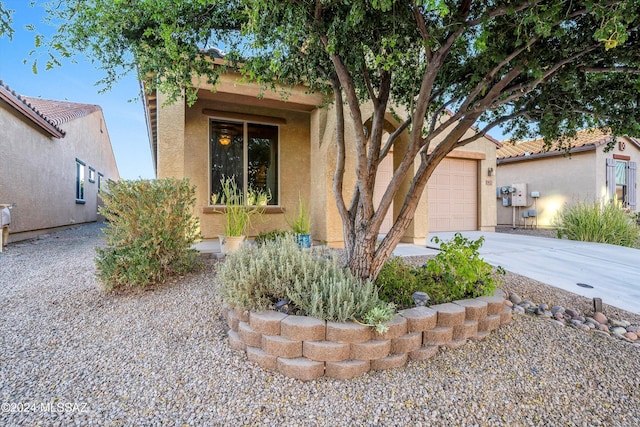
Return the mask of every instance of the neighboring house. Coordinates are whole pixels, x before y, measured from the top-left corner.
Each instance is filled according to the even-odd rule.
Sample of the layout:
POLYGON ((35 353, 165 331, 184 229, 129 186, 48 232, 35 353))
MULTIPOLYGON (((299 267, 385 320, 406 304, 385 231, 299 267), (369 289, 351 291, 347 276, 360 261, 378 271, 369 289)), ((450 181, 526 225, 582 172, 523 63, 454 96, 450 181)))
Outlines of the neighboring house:
POLYGON ((54 228, 96 221, 100 188, 109 180, 119 180, 119 175, 102 111, 99 106, 35 98, 18 95, 0 80, 0 203, 15 205, 11 212, 10 241, 24 240, 49 231, 54 228))
MULTIPOLYGON (((343 245, 342 223, 336 206, 332 186, 336 155, 335 132, 335 115, 331 107, 321 107, 323 97, 308 92, 303 86, 287 90, 286 101, 276 92, 261 92, 260 87, 243 82, 238 75, 224 74, 214 89, 204 84, 198 92, 198 101, 189 107, 183 99, 168 105, 162 93, 147 93, 145 97, 153 162, 158 177, 189 178, 196 187, 196 212, 200 220, 201 233, 205 239, 217 238, 222 229, 222 218, 211 205, 210 196, 218 191, 221 175, 242 177, 245 189, 250 186, 269 191, 273 197, 265 211, 264 221, 256 220, 248 234, 255 236, 258 232, 276 229, 288 229, 286 218, 297 210, 299 196, 307 203, 311 213, 313 239, 338 247, 343 245)), ((498 142, 483 138, 452 154, 442 162, 431 179, 427 193, 420 201, 413 223, 402 240, 422 244, 430 231, 457 230, 495 230, 495 183, 492 175, 495 168, 495 152, 498 142)), ((381 167, 378 181, 385 187, 401 157, 390 154, 381 167)), ((347 155, 344 189, 352 189, 355 181, 353 155, 347 155)), ((387 132, 391 132, 400 125, 391 114, 387 114, 387 132)), ((395 145, 396 154, 407 146, 408 135, 402 135, 395 145)), ((353 141, 353 131, 347 122, 346 141, 353 141)), ((394 206, 397 214, 403 197, 399 195, 394 206)), ((382 230, 390 227, 391 215, 382 230)))
POLYGON ((498 194, 498 225, 506 225, 525 226, 524 215, 528 215, 530 210, 536 209, 536 215, 525 219, 527 225, 537 225, 541 227, 551 227, 558 212, 567 206, 577 202, 591 202, 595 200, 617 200, 623 207, 633 211, 638 211, 637 165, 640 160, 640 141, 635 138, 624 136, 618 138, 613 150, 604 153, 603 147, 612 140, 611 136, 599 130, 586 130, 578 132, 575 138, 570 141, 571 148, 568 154, 555 143, 545 150, 543 138, 521 142, 514 145, 506 143, 497 151, 497 187, 511 187, 515 184, 526 184, 526 190, 521 191, 524 206, 502 206, 502 197, 513 199, 516 193, 506 194, 498 194), (532 191, 537 198, 531 197, 532 191))

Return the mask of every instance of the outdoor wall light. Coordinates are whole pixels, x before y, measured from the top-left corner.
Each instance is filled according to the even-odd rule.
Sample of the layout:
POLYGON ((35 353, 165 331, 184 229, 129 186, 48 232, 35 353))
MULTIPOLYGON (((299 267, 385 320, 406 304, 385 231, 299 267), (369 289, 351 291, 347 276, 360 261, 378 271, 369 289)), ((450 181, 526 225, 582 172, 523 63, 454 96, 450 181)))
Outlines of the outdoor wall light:
POLYGON ((278 311, 285 314, 289 314, 290 310, 290 306, 289 305, 290 301, 287 299, 281 299, 276 303, 275 308, 278 311))
POLYGON ((489 167, 488 170, 488 176, 493 176, 494 171, 493 167, 489 167))
POLYGON ((427 293, 423 292, 414 292, 412 295, 416 307, 422 307, 426 306, 430 298, 427 293))

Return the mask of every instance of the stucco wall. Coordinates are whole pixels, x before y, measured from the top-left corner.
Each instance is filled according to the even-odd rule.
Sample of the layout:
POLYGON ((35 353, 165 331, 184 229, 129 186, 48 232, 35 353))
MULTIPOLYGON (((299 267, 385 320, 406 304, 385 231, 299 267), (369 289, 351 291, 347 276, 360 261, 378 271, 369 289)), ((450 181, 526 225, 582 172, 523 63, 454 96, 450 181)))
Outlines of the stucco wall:
POLYGON ((262 217, 253 220, 252 227, 246 231, 249 236, 256 236, 259 232, 277 229, 290 229, 285 218, 292 216, 297 210, 299 195, 308 207, 310 203, 310 171, 311 167, 310 148, 310 113, 262 107, 261 99, 253 99, 253 105, 239 105, 217 100, 225 96, 204 92, 197 102, 191 108, 185 105, 184 100, 158 110, 158 177, 188 178, 196 187, 196 201, 195 214, 200 217, 200 226, 202 237, 206 239, 215 239, 223 230, 223 217, 210 208, 209 124, 212 117, 202 112, 206 109, 210 109, 238 114, 268 117, 286 120, 286 124, 279 124, 279 207, 269 207, 262 217))
MULTIPOLYGON (((634 162, 640 166, 640 148, 632 142, 627 137, 620 137, 612 150, 608 152, 604 152, 601 145, 596 151, 596 193, 599 198, 605 197, 607 188, 606 177, 606 158, 612 158, 616 155, 622 157, 628 157, 630 162, 634 162), (623 146, 619 143, 623 141, 623 146)), ((638 188, 638 181, 640 178, 640 173, 636 172, 636 183, 628 183, 628 187, 629 191, 636 190, 636 198, 640 200, 640 191, 638 188)), ((640 206, 636 206, 636 211, 640 211, 640 206)))
MULTIPOLYGON (((499 187, 520 183, 528 183, 528 192, 536 191, 540 193, 540 197, 536 200, 529 197, 529 206, 524 208, 515 208, 515 226, 525 226, 521 211, 535 208, 537 212, 537 226, 542 227, 550 227, 559 209, 575 200, 581 201, 587 198, 591 199, 596 195, 595 162, 595 155, 593 151, 582 153, 574 153, 571 157, 557 156, 517 162, 500 164, 497 168, 497 182, 499 187)), ((503 207, 501 198, 497 205, 497 217, 499 225, 513 225, 514 207, 503 207)), ((534 219, 528 219, 528 225, 536 224, 534 219)))
POLYGON ((98 185, 98 171, 104 175, 104 184, 109 179, 118 180, 119 175, 102 112, 97 111, 59 126, 66 132, 65 138, 57 139, 51 137, 4 102, 0 100, 0 140, 1 144, 0 167, 0 203, 16 203, 11 212, 10 241, 15 241, 31 237, 48 229, 93 221, 97 221, 98 185), (76 174, 76 158, 85 163, 85 204, 77 204, 75 196, 76 174), (95 182, 89 182, 89 166, 95 169, 95 182))
MULTIPOLYGON (((536 200, 529 198, 529 206, 525 208, 515 209, 515 226, 520 227, 524 226, 522 210, 535 208, 537 212, 537 226, 542 227, 552 227, 554 219, 560 210, 577 202, 590 202, 596 199, 601 200, 605 198, 607 189, 606 176, 606 159, 616 155, 629 156, 631 161, 640 163, 640 149, 625 137, 619 139, 625 142, 626 148, 622 151, 617 143, 611 152, 604 152, 602 144, 589 151, 574 153, 570 156, 552 156, 499 164, 497 171, 497 186, 509 186, 516 183, 528 183, 528 194, 537 190, 541 196, 536 200)), ((513 207, 503 207, 499 199, 497 209, 498 225, 513 225, 513 207)), ((536 220, 531 218, 527 220, 527 225, 536 225, 536 220)), ((637 182, 629 185, 630 190, 637 186, 637 182)))
MULTIPOLYGON (((316 108, 322 97, 305 93, 304 88, 291 89, 283 101, 282 94, 269 91, 261 93, 256 86, 247 84, 234 75, 223 75, 214 92, 208 85, 202 85, 197 103, 188 108, 183 100, 166 106, 162 95, 158 96, 157 126, 158 138, 158 177, 189 177, 197 187, 197 199, 196 214, 200 217, 202 234, 205 239, 216 238, 221 231, 223 218, 209 207, 209 115, 202 113, 205 109, 245 115, 266 116, 286 120, 286 124, 280 125, 280 211, 269 208, 263 222, 257 219, 247 234, 251 235, 275 229, 288 229, 285 216, 296 210, 299 194, 311 209, 313 240, 339 247, 343 245, 342 222, 336 206, 333 190, 336 157, 335 134, 335 113, 333 108, 316 108)), ((493 230, 496 224, 495 181, 486 175, 489 168, 495 169, 495 144, 484 138, 461 149, 457 156, 472 153, 478 164, 478 229, 493 230)), ((351 121, 346 119, 345 132, 347 154, 343 189, 345 200, 349 204, 355 183, 354 134, 351 121)), ((405 237, 406 241, 423 243, 428 233, 426 189, 415 216, 421 220, 412 224, 405 237)), ((398 166, 406 149, 408 135, 400 136, 394 148, 394 166, 398 166)), ((398 213, 410 181, 409 176, 394 201, 394 216, 398 213)), ((401 125, 388 113, 388 132, 401 125)), ((371 105, 363 105, 363 117, 372 116, 371 105)), ((414 170, 420 165, 417 159, 414 170)), ((472 130, 466 136, 474 135, 472 130)))
MULTIPOLYGON (((319 136, 312 144, 312 155, 315 171, 312 175, 312 185, 315 194, 324 194, 323 198, 327 201, 325 212, 315 212, 319 223, 326 223, 326 228, 320 230, 319 239, 327 242, 332 246, 339 247, 343 245, 343 235, 341 219, 337 209, 333 193, 333 175, 335 168, 336 151, 335 144, 335 110, 330 106, 322 120, 316 120, 320 127, 319 136), (316 158, 324 161, 314 162, 316 158)), ((488 231, 494 231, 496 223, 495 186, 494 176, 488 176, 489 167, 496 171, 496 144, 484 137, 450 154, 454 157, 477 158, 478 170, 478 229, 488 231)), ((414 220, 405 234, 402 241, 419 244, 424 244, 429 231, 426 187, 417 207, 414 220)), ((347 119, 345 123, 345 139, 347 153, 344 182, 344 196, 346 203, 350 202, 355 182, 355 164, 354 131, 351 121, 347 119)), ((413 175, 419 166, 421 158, 417 157, 413 167, 394 200, 394 217, 398 214, 413 175)), ((398 167, 408 146, 408 135, 402 134, 394 145, 394 167, 398 167)), ((391 114, 386 114, 387 131, 392 131, 401 125, 391 114)), ((362 105, 363 118, 371 117, 373 111, 370 105, 362 105)), ((464 137, 472 136, 474 131, 470 129, 464 137)), ((440 143, 442 139, 434 141, 434 145, 440 143)))

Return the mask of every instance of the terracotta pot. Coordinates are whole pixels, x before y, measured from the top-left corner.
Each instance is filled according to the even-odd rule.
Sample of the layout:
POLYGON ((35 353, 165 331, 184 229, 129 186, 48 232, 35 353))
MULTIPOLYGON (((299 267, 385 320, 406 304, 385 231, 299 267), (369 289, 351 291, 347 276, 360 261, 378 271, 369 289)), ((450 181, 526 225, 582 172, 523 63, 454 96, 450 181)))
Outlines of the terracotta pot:
POLYGON ((229 236, 219 235, 220 246, 221 248, 221 253, 225 254, 234 252, 238 250, 246 239, 246 236, 229 236))

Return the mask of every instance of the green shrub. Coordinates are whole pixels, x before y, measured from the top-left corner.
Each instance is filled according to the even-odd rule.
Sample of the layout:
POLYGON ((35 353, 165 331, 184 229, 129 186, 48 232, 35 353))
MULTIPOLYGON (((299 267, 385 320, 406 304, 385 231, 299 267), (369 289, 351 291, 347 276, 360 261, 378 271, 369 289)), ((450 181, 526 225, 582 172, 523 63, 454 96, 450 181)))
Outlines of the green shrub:
POLYGON ((380 297, 383 301, 393 302, 399 306, 404 307, 409 307, 414 305, 412 294, 421 288, 420 284, 419 271, 414 267, 405 263, 401 257, 391 257, 385 264, 381 270, 376 280, 380 297))
POLYGON ((595 201, 588 203, 578 203, 559 212, 554 221, 559 239, 565 237, 571 240, 605 243, 630 247, 638 247, 640 243, 640 228, 632 216, 626 213, 613 202, 602 202, 595 201))
POLYGON ((106 190, 101 193, 104 204, 99 211, 109 223, 105 231, 107 247, 96 249, 97 255, 95 260, 98 278, 107 290, 124 287, 142 287, 163 282, 171 275, 184 273, 193 270, 198 264, 197 252, 191 248, 197 236, 198 222, 192 215, 195 202, 195 187, 190 185, 188 180, 161 179, 152 181, 144 180, 110 182, 106 190))
POLYGON ((446 242, 434 237, 432 241, 440 244, 440 252, 433 258, 428 261, 425 267, 426 273, 433 281, 433 283, 427 283, 426 289, 431 289, 434 295, 429 294, 434 303, 445 302, 440 300, 441 286, 445 288, 443 298, 449 301, 469 297, 473 298, 484 295, 489 295, 493 293, 497 285, 501 284, 501 280, 498 275, 504 274, 504 269, 497 268, 497 275, 494 275, 493 267, 479 256, 479 249, 484 241, 484 236, 475 241, 464 237, 460 233, 456 233, 453 239, 446 242))
POLYGON ((262 310, 272 308, 280 299, 287 299, 295 313, 312 316, 331 321, 364 320, 367 315, 381 323, 391 319, 393 312, 385 316, 372 309, 387 306, 379 299, 375 288, 371 282, 362 283, 347 270, 341 266, 335 257, 330 258, 319 256, 312 251, 301 251, 291 234, 265 241, 261 246, 246 245, 236 252, 228 255, 218 272, 221 294, 228 304, 250 310, 262 310))
POLYGON ((290 232, 281 230, 272 230, 268 232, 261 232, 256 236, 254 240, 257 245, 261 246, 268 241, 272 241, 285 236, 290 232))
POLYGON ((438 304, 466 298, 472 298, 484 295, 491 295, 497 287, 501 285, 502 281, 500 276, 504 274, 504 270, 500 267, 494 271, 492 266, 479 257, 479 249, 482 245, 484 237, 474 241, 464 237, 457 232, 452 240, 445 242, 435 237, 431 240, 440 244, 441 252, 421 267, 414 267, 406 264, 399 258, 392 258, 384 266, 376 282, 379 288, 380 295, 383 300, 396 302, 400 307, 409 307, 414 305, 412 294, 417 291, 425 292, 429 295, 431 304, 438 304))

